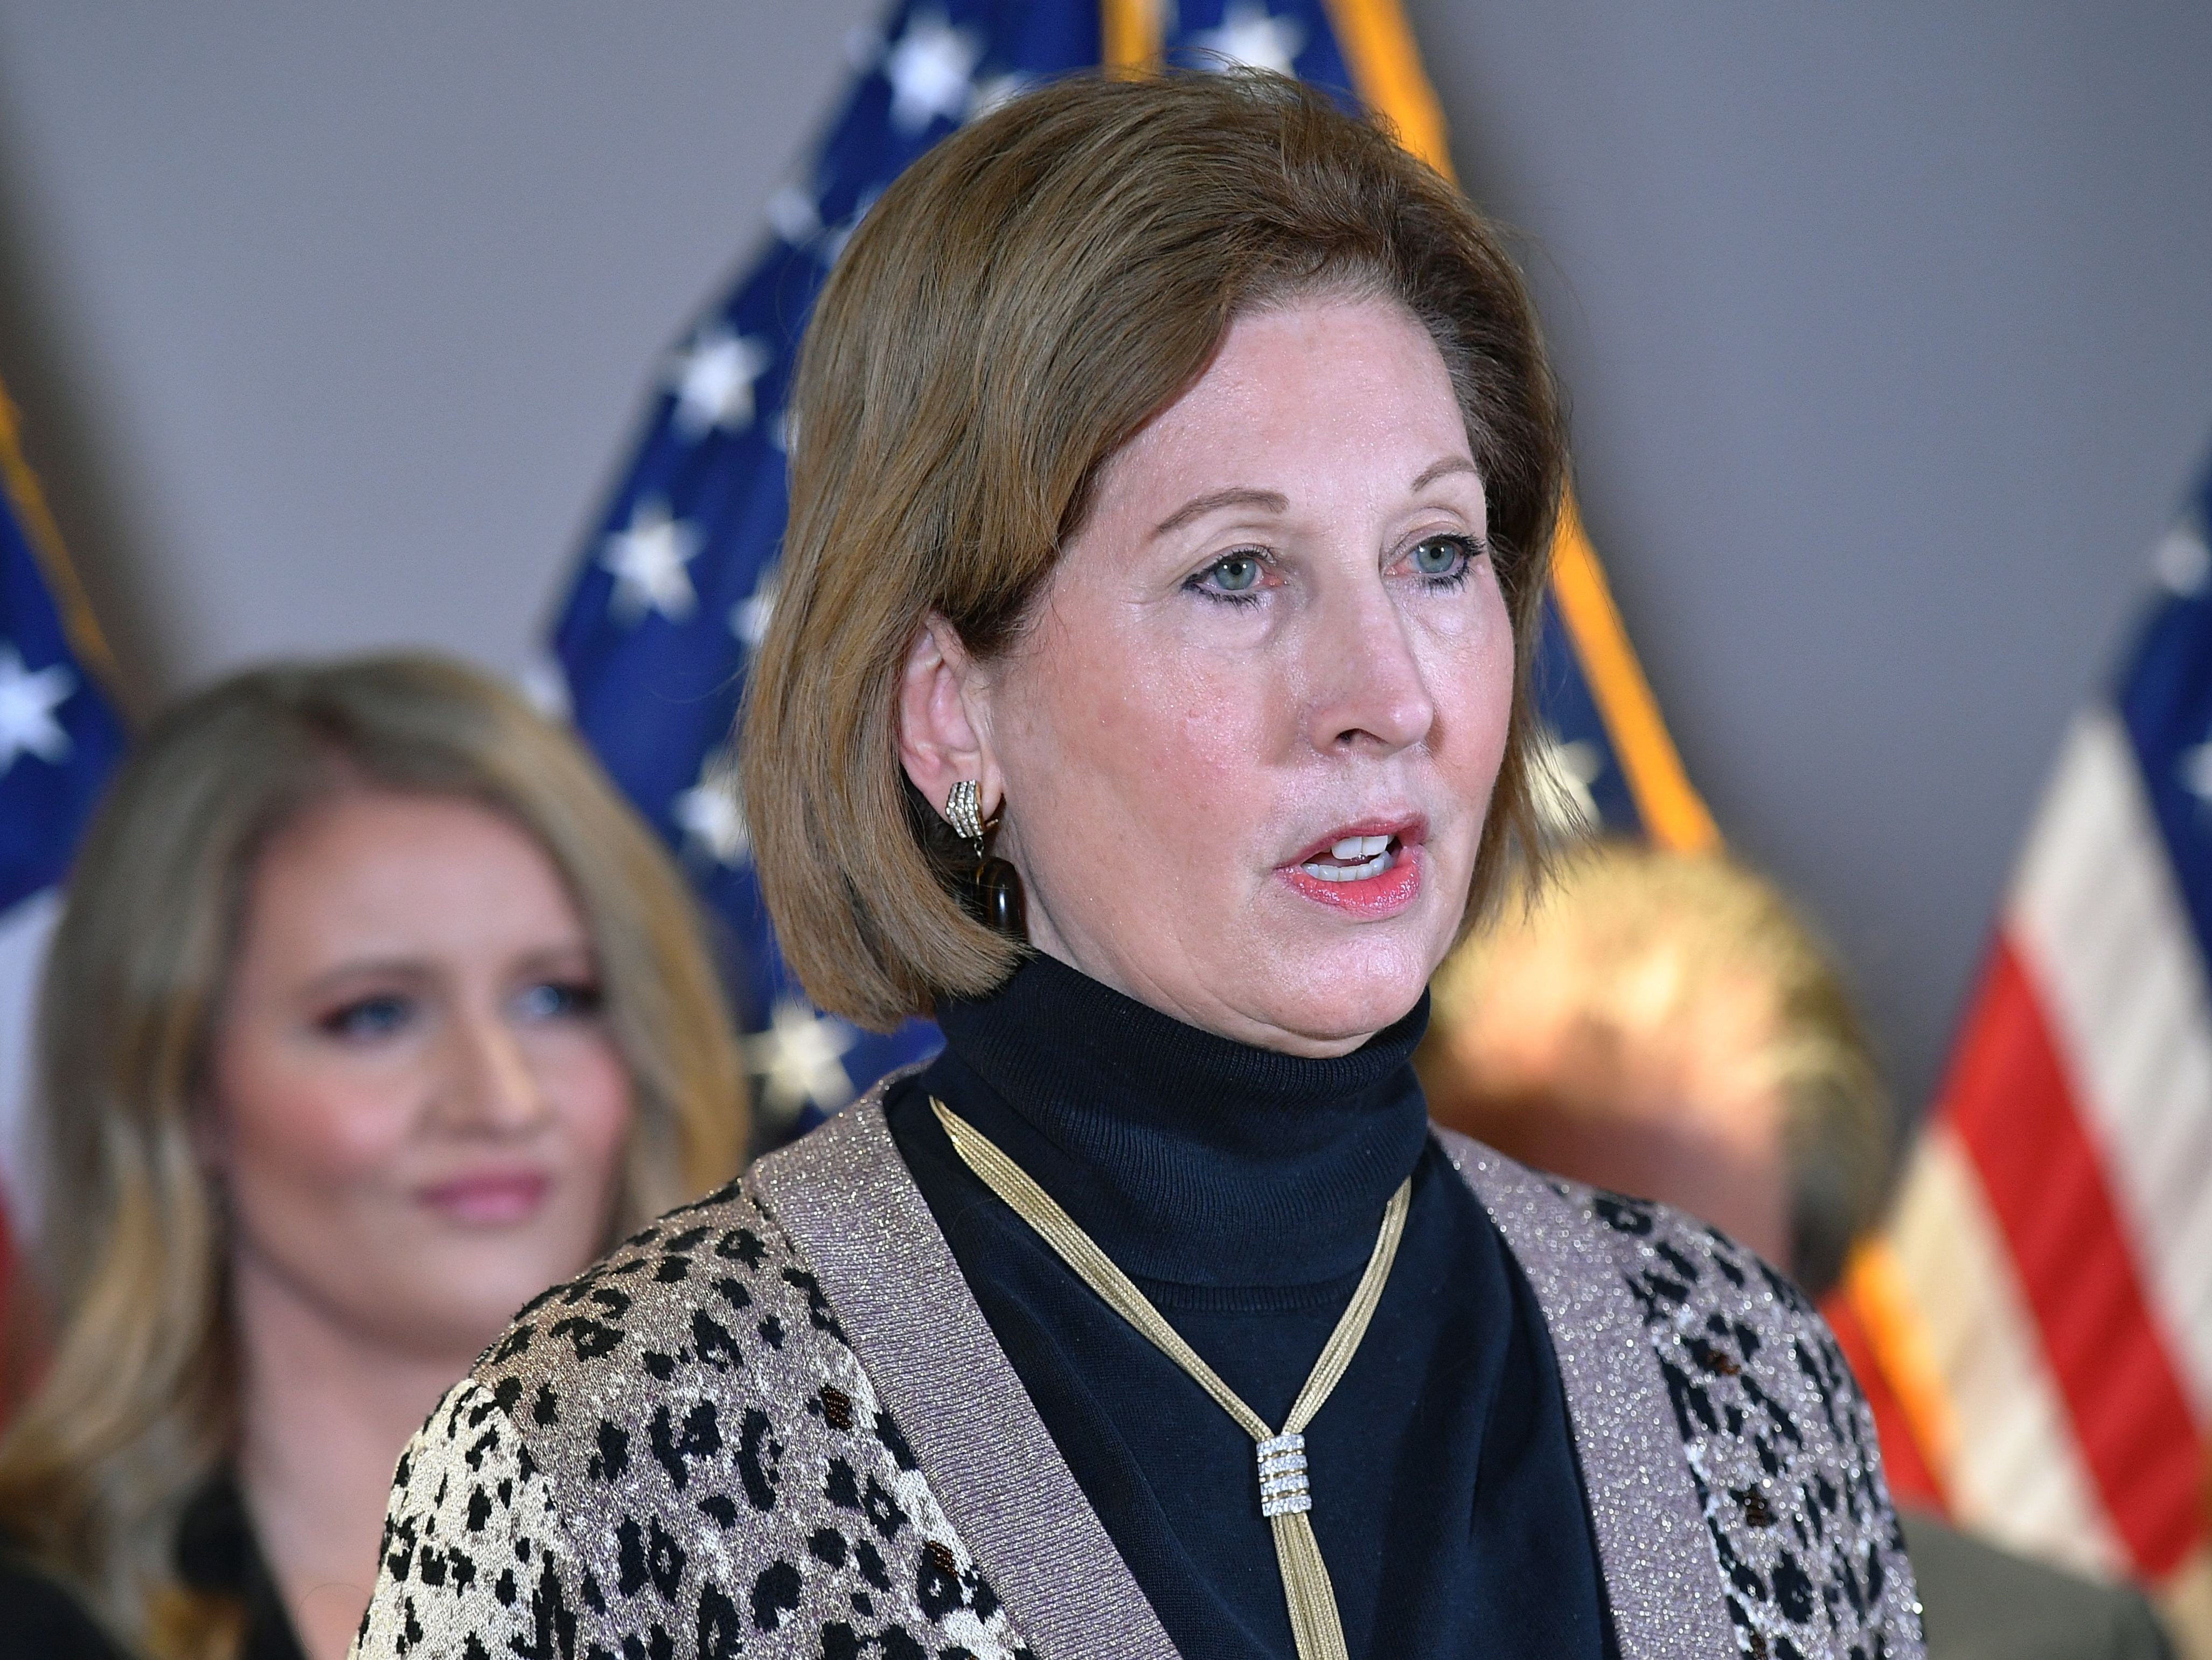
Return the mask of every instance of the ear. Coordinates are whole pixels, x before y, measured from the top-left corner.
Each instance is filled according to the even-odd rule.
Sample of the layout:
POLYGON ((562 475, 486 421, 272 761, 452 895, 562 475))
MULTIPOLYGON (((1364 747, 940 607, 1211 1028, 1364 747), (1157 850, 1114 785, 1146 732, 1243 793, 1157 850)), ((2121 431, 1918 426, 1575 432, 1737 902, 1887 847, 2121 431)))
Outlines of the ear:
POLYGON ((964 778, 977 781, 985 819, 995 813, 1003 797, 1003 780, 991 751, 988 703, 981 673, 947 619, 932 611, 909 646, 900 683, 898 709, 899 757, 908 778, 941 818, 953 785, 964 778))

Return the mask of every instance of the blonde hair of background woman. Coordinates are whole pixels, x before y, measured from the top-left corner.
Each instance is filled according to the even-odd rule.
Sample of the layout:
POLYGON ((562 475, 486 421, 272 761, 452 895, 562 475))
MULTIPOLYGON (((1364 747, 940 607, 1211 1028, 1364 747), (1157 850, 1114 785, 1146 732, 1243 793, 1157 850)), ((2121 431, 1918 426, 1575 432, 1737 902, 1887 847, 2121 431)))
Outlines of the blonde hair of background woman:
POLYGON ((499 684, 458 665, 424 656, 380 656, 321 666, 278 666, 239 675, 185 702, 145 734, 101 806, 78 857, 42 985, 38 1036, 46 1180, 41 1252, 60 1337, 45 1379, 0 1446, 0 1523, 16 1547, 78 1588, 118 1633, 162 1659, 234 1653, 240 1611, 180 1584, 172 1560, 181 1506, 230 1451, 235 1431, 223 1211, 191 1136, 246 885, 258 852, 281 827, 320 800, 356 788, 465 799, 500 814, 536 840, 564 879, 594 945, 608 1021, 632 1079, 635 1106, 612 1238, 736 1174, 748 1129, 742 1066, 691 896, 659 843, 575 742, 499 684))

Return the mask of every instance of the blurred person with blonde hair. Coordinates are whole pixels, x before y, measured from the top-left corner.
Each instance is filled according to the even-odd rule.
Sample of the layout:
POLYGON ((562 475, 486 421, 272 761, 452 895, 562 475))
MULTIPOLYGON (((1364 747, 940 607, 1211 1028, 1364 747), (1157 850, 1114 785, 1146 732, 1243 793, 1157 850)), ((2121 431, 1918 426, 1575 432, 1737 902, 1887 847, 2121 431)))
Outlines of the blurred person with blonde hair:
MULTIPOLYGON (((1440 1121, 1528 1164, 1638 1199, 1679 1206, 1749 1246, 1818 1299, 1836 1286, 1853 1245, 1881 1219, 1895 1151, 1898 1116, 1834 954, 1773 885, 1725 854, 1686 854, 1609 841, 1562 854, 1554 871, 1457 950, 1434 980, 1432 1023, 1416 1058, 1431 1109, 1440 1121)), ((2139 1592, 2092 1584, 1987 1545, 1923 1512, 1900 1513, 1925 1612, 1932 1660, 2160 1660, 2169 1651, 2153 1611, 2139 1592)))
POLYGON ((367 1604, 392 1460, 440 1395, 521 1304, 647 1219, 733 1176, 747 1131, 743 1072, 690 895, 659 846, 573 739, 480 673, 427 656, 387 656, 246 672, 184 701, 139 739, 101 806, 77 858, 46 972, 38 1019, 43 1269, 58 1330, 41 1384, 0 1444, 0 1656, 133 1651, 159 1660, 336 1660, 367 1604))
POLYGON ((1563 854, 1556 873, 1459 948, 1436 977, 1433 1024, 1417 1061, 1437 1118, 1517 1158, 1615 1190, 1668 1201, 1717 1225, 1812 1289, 1833 1283, 1852 1241, 1875 1221, 1885 1195, 1895 1133, 1893 1111, 1854 1004, 1831 956, 1773 887, 1723 854, 1684 855, 1611 841, 1563 854))

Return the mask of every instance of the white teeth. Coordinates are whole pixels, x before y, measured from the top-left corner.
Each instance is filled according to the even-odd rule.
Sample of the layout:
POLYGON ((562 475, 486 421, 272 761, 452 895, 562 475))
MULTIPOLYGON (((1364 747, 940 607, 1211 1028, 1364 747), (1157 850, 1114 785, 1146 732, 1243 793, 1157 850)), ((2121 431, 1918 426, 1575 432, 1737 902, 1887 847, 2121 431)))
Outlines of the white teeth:
POLYGON ((1340 860, 1367 860, 1386 850, 1392 838, 1388 836, 1347 836, 1337 842, 1331 849, 1332 856, 1340 860))
POLYGON ((1382 873, 1395 862, 1391 849, 1396 838, 1389 835, 1346 836, 1338 840, 1330 847, 1328 858, 1338 862, 1324 863, 1318 860, 1302 864, 1299 867, 1305 874, 1323 881, 1343 882, 1358 881, 1382 873))
POLYGON ((1345 847, 1360 842, 1379 840, 1385 845, 1373 857, 1356 865, 1326 865, 1319 863, 1306 863, 1298 867, 1305 873, 1323 881, 1345 882, 1361 880, 1381 873, 1393 864, 1387 838, 1351 838, 1332 851, 1335 857, 1349 857, 1340 850, 1345 847))

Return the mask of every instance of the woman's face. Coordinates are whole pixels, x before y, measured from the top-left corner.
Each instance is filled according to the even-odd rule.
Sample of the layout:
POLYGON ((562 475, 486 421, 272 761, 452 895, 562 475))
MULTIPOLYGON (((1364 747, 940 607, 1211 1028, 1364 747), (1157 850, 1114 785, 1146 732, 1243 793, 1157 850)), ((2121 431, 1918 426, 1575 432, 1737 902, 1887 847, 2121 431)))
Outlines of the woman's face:
POLYGON ((216 1032, 205 1144, 228 1199, 241 1270, 264 1276, 362 1338, 424 1354, 472 1356, 529 1297, 583 1268, 603 1248, 634 1108, 629 1073, 599 1012, 599 972, 589 938, 559 874, 535 842, 501 817, 462 800, 361 791, 321 804, 273 838, 251 876, 236 959, 216 1032))
POLYGON ((1056 566, 1030 633, 1005 661, 959 666, 988 807, 1005 794, 1004 851, 1023 874, 1033 943, 1087 973, 1185 1021, 1245 1041, 1304 1055, 1341 1053, 1408 1012, 1456 933, 1505 737, 1515 661, 1509 618, 1486 550, 1485 496, 1443 362, 1425 329, 1398 305, 1373 299, 1315 298, 1243 318, 1206 374, 1103 468, 1091 517, 1056 566))

